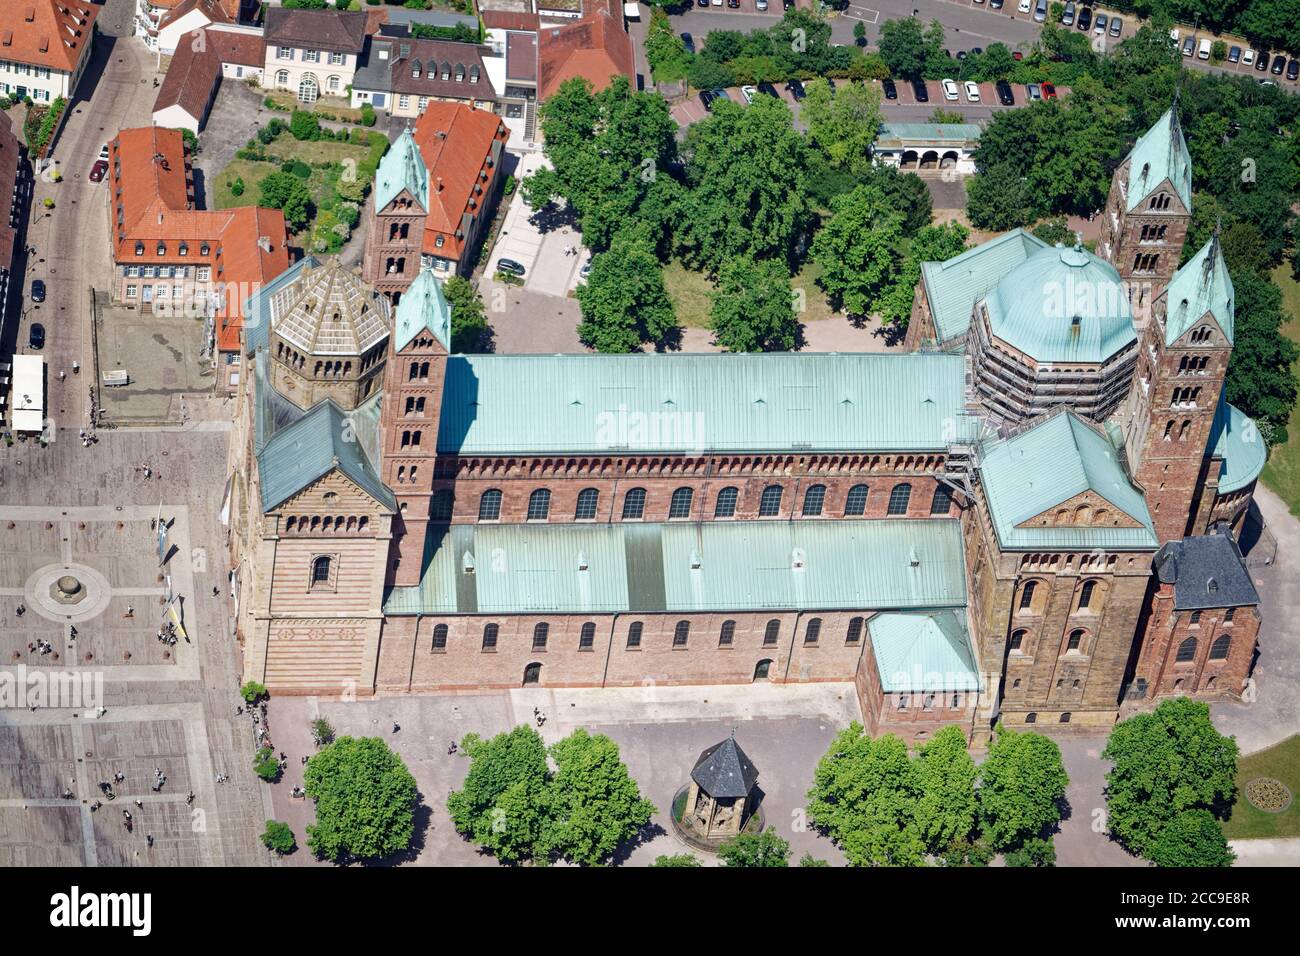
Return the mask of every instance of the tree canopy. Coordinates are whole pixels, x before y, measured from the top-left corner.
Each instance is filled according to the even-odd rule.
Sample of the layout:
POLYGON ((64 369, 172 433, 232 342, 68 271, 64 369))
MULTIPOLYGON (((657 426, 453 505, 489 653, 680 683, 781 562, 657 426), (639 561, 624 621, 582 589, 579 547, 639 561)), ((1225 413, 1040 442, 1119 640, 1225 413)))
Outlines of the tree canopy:
POLYGON ((592 257, 590 276, 575 292, 583 315, 577 330, 582 343, 601 352, 622 353, 640 350, 646 342, 661 346, 677 329, 675 311, 664 285, 662 269, 644 229, 628 229, 616 235, 609 249, 592 257))
POLYGON ((414 834, 414 815, 417 796, 417 783, 401 759, 380 737, 356 738, 345 735, 312 756, 303 774, 306 793, 316 804, 316 824, 306 827, 309 848, 319 857, 341 862, 381 858, 408 849, 414 834))
POLYGON ((451 276, 443 284, 443 292, 451 308, 451 352, 456 353, 473 353, 487 351, 491 343, 492 334, 486 319, 484 304, 474 284, 462 276, 451 276))
POLYGON ((862 184, 850 192, 836 197, 831 201, 831 216, 814 238, 810 254, 820 268, 819 283, 834 302, 851 315, 860 316, 869 315, 895 272, 903 233, 903 218, 891 204, 881 188, 862 184))
POLYGON ((1059 821, 1068 780, 1059 748, 1054 741, 1037 733, 1008 730, 1000 727, 980 768, 979 806, 981 828, 996 849, 1015 850, 1028 840, 1046 836, 1059 821))
POLYGON ((862 166, 870 162, 869 151, 875 140, 883 118, 880 93, 874 85, 852 82, 839 84, 833 91, 825 79, 810 80, 805 86, 806 96, 801 106, 800 119, 807 125, 809 142, 823 152, 834 167, 862 166))
POLYGON ((716 344, 731 352, 790 350, 794 348, 798 333, 798 319, 794 308, 789 274, 785 265, 776 260, 758 261, 746 256, 725 261, 721 267, 710 316, 716 344))
POLYGON ((788 842, 769 827, 761 833, 742 833, 723 842, 718 849, 718 854, 727 867, 789 867, 790 848, 788 842))

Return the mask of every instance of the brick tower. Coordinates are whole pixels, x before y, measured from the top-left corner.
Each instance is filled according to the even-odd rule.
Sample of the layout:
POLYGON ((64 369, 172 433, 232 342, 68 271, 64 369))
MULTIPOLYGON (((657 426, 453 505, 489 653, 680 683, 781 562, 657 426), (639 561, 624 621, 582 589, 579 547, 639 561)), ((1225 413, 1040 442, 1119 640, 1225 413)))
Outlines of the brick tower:
POLYGON ((400 135, 382 159, 376 174, 373 208, 367 230, 363 256, 363 277, 378 291, 397 301, 410 285, 420 270, 423 239, 428 208, 429 175, 409 125, 400 135))
POLYGON ((389 337, 382 396, 381 423, 381 479, 395 496, 398 510, 393 523, 393 540, 386 581, 400 587, 419 583, 425 539, 430 517, 442 391, 451 339, 449 306, 431 269, 422 268, 395 308, 394 330, 389 337))
POLYGON ((1098 253, 1114 265, 1127 286, 1136 325, 1140 331, 1147 323, 1155 300, 1177 270, 1191 216, 1192 193, 1191 162, 1178 118, 1177 99, 1172 106, 1136 143, 1114 174, 1107 202, 1098 253))
POLYGON ((1172 277, 1166 289, 1155 298, 1151 320, 1144 329, 1124 424, 1130 470, 1145 491, 1160 543, 1178 539, 1195 530, 1187 527, 1210 461, 1205 457, 1233 346, 1234 330, 1234 289, 1221 253, 1217 228, 1211 240, 1172 277))

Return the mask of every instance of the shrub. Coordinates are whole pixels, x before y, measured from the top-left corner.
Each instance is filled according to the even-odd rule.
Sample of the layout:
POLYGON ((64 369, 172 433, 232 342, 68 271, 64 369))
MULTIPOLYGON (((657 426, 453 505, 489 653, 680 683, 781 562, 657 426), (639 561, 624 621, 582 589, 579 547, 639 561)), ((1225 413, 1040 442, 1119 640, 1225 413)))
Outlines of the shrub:
POLYGON ((261 838, 264 845, 278 854, 283 855, 293 852, 296 848, 296 840, 290 825, 279 821, 269 820, 266 823, 266 828, 261 838))
POLYGON ((245 191, 246 186, 241 177, 237 177, 230 185, 230 190, 233 196, 242 196, 245 191))
POLYGON ((371 127, 375 126, 377 120, 377 116, 372 105, 368 103, 363 103, 361 110, 361 121, 364 127, 371 127))
POLYGON ((254 758, 253 766, 256 773, 263 781, 274 782, 280 774, 280 765, 272 748, 264 747, 258 750, 254 758))
POLYGON ((269 693, 263 684, 252 681, 245 683, 241 689, 241 695, 248 705, 253 705, 257 703, 262 699, 269 697, 269 693))
POLYGON ((295 160, 286 166, 286 170, 294 176, 300 179, 305 180, 309 179, 312 172, 312 167, 301 161, 295 160))
POLYGON ((263 101, 263 105, 267 108, 275 111, 284 112, 291 112, 291 107, 282 104, 277 101, 268 95, 263 101))
POLYGON ((321 135, 321 129, 318 117, 309 111, 295 110, 292 114, 289 130, 292 136, 298 141, 313 141, 319 139, 321 135))

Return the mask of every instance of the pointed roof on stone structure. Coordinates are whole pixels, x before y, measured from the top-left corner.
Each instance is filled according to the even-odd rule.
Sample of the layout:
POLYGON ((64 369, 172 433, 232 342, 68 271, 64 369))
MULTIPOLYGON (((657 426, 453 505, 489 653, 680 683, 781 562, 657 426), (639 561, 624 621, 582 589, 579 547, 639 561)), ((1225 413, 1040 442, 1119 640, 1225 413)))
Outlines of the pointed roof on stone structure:
POLYGON ((396 308, 393 349, 400 353, 421 331, 429 330, 450 354, 451 348, 451 308, 444 295, 442 285, 429 265, 424 265, 408 289, 403 294, 396 308))
POLYGON ((1191 160, 1178 118, 1178 105, 1176 96, 1174 103, 1136 143, 1128 155, 1129 165, 1126 201, 1126 211, 1132 211, 1164 181, 1169 180, 1187 211, 1192 209, 1192 187, 1191 160))
POLYGON ((274 331, 285 341, 307 354, 330 356, 360 356, 388 336, 390 307, 387 299, 373 291, 355 274, 342 266, 336 258, 324 267, 303 269, 292 291, 292 303, 275 324, 274 331))
POLYGON ((706 793, 716 799, 742 798, 748 795, 758 779, 758 770, 736 742, 733 734, 729 738, 703 751, 691 773, 692 780, 706 793))
POLYGON ((1166 295, 1167 309, 1165 327, 1166 344, 1172 344, 1209 313, 1215 321, 1231 345, 1234 339, 1235 290, 1220 248, 1219 231, 1217 226, 1211 239, 1185 264, 1175 274, 1170 281, 1166 295))
POLYGON ((424 210, 428 210, 428 197, 429 175, 409 124, 382 158, 378 167, 375 184, 375 210, 382 210, 404 190, 408 191, 424 210))

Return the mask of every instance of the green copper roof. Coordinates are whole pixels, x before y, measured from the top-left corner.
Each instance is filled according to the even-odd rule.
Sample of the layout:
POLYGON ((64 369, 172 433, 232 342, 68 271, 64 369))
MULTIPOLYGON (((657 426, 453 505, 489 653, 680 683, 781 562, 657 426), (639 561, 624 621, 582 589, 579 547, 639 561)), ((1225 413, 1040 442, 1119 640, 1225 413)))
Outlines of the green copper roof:
POLYGON ((1079 246, 1045 248, 1033 253, 1004 277, 986 299, 990 328, 994 336, 1042 363, 1079 363, 1100 364, 1137 340, 1126 291, 1115 267, 1079 246))
MULTIPOLYGON (((377 477, 357 432, 355 417, 345 413, 329 398, 312 408, 295 421, 282 427, 271 436, 257 456, 263 509, 269 511, 336 468, 378 501, 390 508, 396 507, 393 496, 377 477)), ((363 409, 370 409, 371 419, 377 411, 373 402, 358 409, 363 422, 367 419, 363 409)))
POLYGON ((1130 480, 1113 444, 1068 410, 1045 419, 1011 438, 985 444, 978 470, 992 522, 1003 547, 1014 550, 1047 549, 1155 549, 1158 545, 1144 495, 1130 480), (1128 528, 1105 525, 1016 527, 1089 490, 1141 524, 1139 528, 1128 528))
POLYGON ((408 289, 403 294, 395 310, 395 352, 399 352, 406 347, 415 336, 426 329, 432 332, 447 351, 451 352, 451 309, 444 295, 441 284, 430 266, 424 264, 408 289))
POLYGON ((409 125, 403 131, 381 159, 376 173, 375 184, 375 209, 380 211, 405 189, 409 191, 423 209, 428 210, 428 173, 409 125))
POLYGON ((939 343, 949 342, 963 336, 968 329, 974 303, 994 288, 1001 279, 1033 253, 1051 247, 1022 229, 1015 229, 968 250, 944 262, 927 262, 922 264, 922 276, 939 343))
POLYGON ((884 140, 895 140, 913 142, 957 143, 978 141, 982 131, 978 124, 948 123, 883 123, 877 135, 877 142, 884 140))
POLYGON ((1213 424, 1209 444, 1211 455, 1222 459, 1218 488, 1219 493, 1226 494, 1241 489, 1257 479, 1267 460, 1268 450, 1255 422, 1221 397, 1213 424))
POLYGON ((980 688, 979 676, 965 621, 965 609, 948 609, 919 613, 887 613, 874 615, 867 624, 882 689, 888 693, 934 691, 972 691, 980 688))
POLYGON ((965 566, 959 521, 951 519, 910 520, 888 519, 836 521, 813 520, 647 524, 628 522, 605 524, 475 524, 430 529, 422 581, 416 586, 391 589, 384 606, 385 614, 516 613, 681 613, 697 611, 942 608, 965 605, 965 566))
POLYGON ((945 354, 751 354, 538 355, 455 355, 448 360, 438 439, 438 452, 464 454, 538 454, 625 451, 657 453, 942 450, 953 442, 974 440, 977 423, 965 413, 964 357, 945 354))
POLYGON ((1197 254, 1178 270, 1170 281, 1166 294, 1167 308, 1165 334, 1166 344, 1172 344, 1208 314, 1212 315, 1231 345, 1236 330, 1234 326, 1235 290, 1221 251, 1218 237, 1216 233, 1197 254))
POLYGON ((1191 161, 1179 121, 1176 103, 1137 141, 1127 157, 1130 162, 1126 198, 1126 210, 1131 211, 1166 179, 1170 181, 1186 209, 1191 210, 1192 192, 1191 161))

